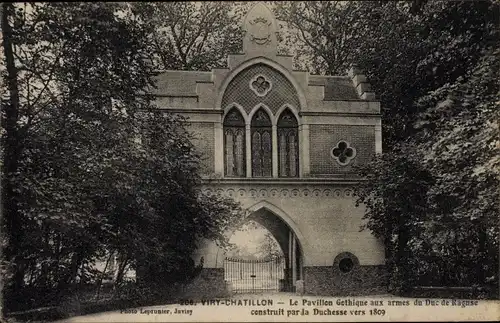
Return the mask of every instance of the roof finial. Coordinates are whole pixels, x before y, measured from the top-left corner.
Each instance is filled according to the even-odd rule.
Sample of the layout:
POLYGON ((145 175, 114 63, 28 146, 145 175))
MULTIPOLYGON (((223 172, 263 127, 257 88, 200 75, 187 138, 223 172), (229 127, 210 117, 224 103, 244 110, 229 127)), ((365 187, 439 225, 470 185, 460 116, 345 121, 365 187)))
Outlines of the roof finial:
POLYGON ((250 9, 245 18, 244 23, 245 36, 243 45, 243 49, 245 53, 252 55, 252 53, 259 55, 271 54, 276 52, 277 44, 277 26, 275 17, 271 10, 262 2, 258 2, 250 9))

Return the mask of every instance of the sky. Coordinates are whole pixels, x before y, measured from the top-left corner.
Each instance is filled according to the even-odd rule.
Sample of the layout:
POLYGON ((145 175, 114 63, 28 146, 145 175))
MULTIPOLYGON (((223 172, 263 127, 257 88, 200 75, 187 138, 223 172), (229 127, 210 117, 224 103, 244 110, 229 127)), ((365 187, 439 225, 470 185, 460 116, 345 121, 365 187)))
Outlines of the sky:
MULTIPOLYGON (((235 245, 239 249, 244 251, 249 254, 257 254, 260 246, 265 242, 266 235, 269 231, 264 227, 254 221, 250 221, 244 225, 238 230, 234 232, 229 241, 230 243, 235 245)), ((275 245, 278 245, 277 241, 275 245)))

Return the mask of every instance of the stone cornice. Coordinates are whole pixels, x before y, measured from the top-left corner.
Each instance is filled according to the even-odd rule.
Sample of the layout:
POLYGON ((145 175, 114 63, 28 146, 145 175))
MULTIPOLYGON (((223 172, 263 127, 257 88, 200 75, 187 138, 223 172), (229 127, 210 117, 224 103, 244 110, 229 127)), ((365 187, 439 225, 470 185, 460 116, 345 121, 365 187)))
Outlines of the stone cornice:
POLYGON ((351 198, 355 197, 354 189, 350 186, 336 186, 325 188, 325 186, 318 186, 312 185, 303 187, 291 186, 280 186, 276 185, 272 186, 250 186, 252 187, 235 185, 223 186, 213 186, 209 186, 201 187, 198 191, 199 193, 203 192, 206 196, 222 196, 230 198, 255 198, 255 199, 270 198, 351 198))
POLYGON ((221 115, 225 112, 223 110, 203 109, 199 109, 179 108, 174 108, 162 107, 157 110, 168 111, 174 113, 189 113, 208 114, 217 114, 221 115))
POLYGON ((315 185, 353 185, 364 181, 364 179, 347 175, 339 175, 339 176, 324 178, 313 178, 309 177, 305 178, 205 178, 201 181, 203 185, 277 185, 281 186, 288 185, 300 186, 315 185))
POLYGON ((267 198, 354 198, 354 192, 353 186, 363 180, 362 179, 330 178, 326 179, 312 178, 290 179, 267 179, 247 178, 245 179, 223 179, 205 180, 198 191, 210 196, 215 195, 238 199, 243 198, 254 198, 256 199, 267 198))
POLYGON ((197 94, 168 94, 154 93, 150 93, 150 95, 157 97, 166 98, 171 97, 176 98, 180 97, 181 98, 197 98, 200 96, 197 94))
POLYGON ((337 116, 358 117, 381 117, 381 113, 357 112, 339 112, 331 111, 327 112, 321 111, 315 112, 317 111, 302 111, 298 113, 301 116, 337 116))

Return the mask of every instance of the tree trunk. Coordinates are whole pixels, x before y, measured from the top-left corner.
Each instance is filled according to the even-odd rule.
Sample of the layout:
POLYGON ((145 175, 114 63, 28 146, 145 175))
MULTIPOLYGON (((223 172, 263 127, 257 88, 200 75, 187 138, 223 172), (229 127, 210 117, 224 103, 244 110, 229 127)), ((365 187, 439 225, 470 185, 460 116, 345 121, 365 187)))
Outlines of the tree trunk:
POLYGON ((401 291, 405 296, 412 288, 410 280, 408 258, 409 260, 408 245, 408 229, 403 216, 399 215, 398 226, 398 238, 396 256, 395 254, 396 261, 396 265, 401 272, 400 276, 401 282, 401 291))
POLYGON ((72 258, 71 266, 70 277, 69 283, 72 288, 76 287, 76 279, 78 274, 78 270, 82 264, 83 256, 82 250, 79 247, 76 252, 74 254, 72 258))
POLYGON ((9 94, 9 100, 3 106, 3 126, 5 130, 2 142, 4 149, 4 161, 2 187, 3 226, 8 238, 8 243, 4 250, 4 260, 13 266, 13 279, 7 285, 12 292, 18 293, 23 289, 24 275, 24 262, 21 254, 23 237, 21 216, 18 205, 19 201, 18 190, 16 189, 17 177, 22 146, 17 124, 18 122, 20 106, 18 82, 18 73, 15 63, 13 48, 13 37, 12 28, 9 21, 14 15, 15 9, 13 3, 2 3, 2 18, 3 44, 5 63, 7 73, 6 78, 9 94))
POLYGON ((118 271, 115 283, 115 287, 122 283, 124 277, 125 271, 125 269, 128 264, 129 259, 128 256, 121 256, 120 254, 120 258, 121 258, 119 262, 118 271))
POLYGON ((83 249, 79 246, 73 253, 71 257, 69 269, 66 271, 65 275, 61 278, 57 288, 61 295, 65 296, 66 293, 75 291, 76 283, 76 278, 78 273, 78 269, 82 263, 83 257, 83 249))
POLYGON ((114 256, 114 252, 110 252, 110 254, 107 259, 102 273, 101 274, 98 284, 98 286, 95 298, 97 299, 99 298, 102 285, 102 282, 106 274, 107 269, 108 271, 108 266, 110 262, 112 257, 114 256))

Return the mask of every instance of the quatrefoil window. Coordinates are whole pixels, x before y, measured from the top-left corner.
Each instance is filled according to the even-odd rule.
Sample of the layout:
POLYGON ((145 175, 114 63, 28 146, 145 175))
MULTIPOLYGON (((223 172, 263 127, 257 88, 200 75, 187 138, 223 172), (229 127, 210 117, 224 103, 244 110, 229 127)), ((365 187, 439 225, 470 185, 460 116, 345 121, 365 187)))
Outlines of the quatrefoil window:
POLYGON ((255 94, 262 97, 263 96, 267 95, 267 93, 271 90, 272 86, 272 83, 266 79, 263 75, 258 75, 256 76, 250 80, 250 87, 255 94))
POLYGON ((356 150, 354 147, 350 147, 349 143, 348 143, 344 141, 341 141, 337 143, 337 145, 331 151, 332 156, 339 164, 344 166, 349 164, 356 156, 356 150))

